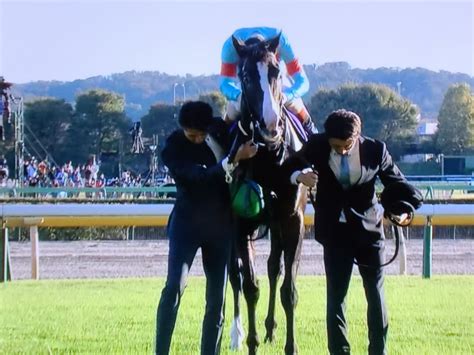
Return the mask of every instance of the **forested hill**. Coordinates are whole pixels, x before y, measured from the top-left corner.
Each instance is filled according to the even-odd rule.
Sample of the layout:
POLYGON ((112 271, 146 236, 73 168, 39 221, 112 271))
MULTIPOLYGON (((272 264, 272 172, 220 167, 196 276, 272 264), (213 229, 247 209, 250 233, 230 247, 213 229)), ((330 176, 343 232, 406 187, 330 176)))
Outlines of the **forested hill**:
MULTIPOLYGON (((174 97, 178 100, 196 98, 201 93, 218 90, 218 75, 202 76, 175 76, 155 71, 136 72, 135 70, 108 76, 98 76, 69 82, 51 81, 41 81, 15 85, 15 92, 24 96, 27 100, 36 97, 53 97, 62 98, 69 102, 73 102, 77 94, 94 88, 100 88, 116 92, 125 96, 126 102, 126 110, 129 116, 138 118, 146 114, 150 106, 157 102, 172 103, 174 97)), ((347 62, 334 62, 321 65, 306 65, 305 68, 311 84, 310 93, 304 97, 308 102, 311 97, 319 88, 335 88, 344 83, 378 83, 387 85, 396 91, 400 89, 402 95, 418 105, 421 109, 423 116, 436 117, 447 88, 452 84, 462 82, 468 83, 474 89, 474 77, 464 74, 444 71, 436 72, 421 68, 408 69, 392 68, 363 69, 351 68, 347 62)))

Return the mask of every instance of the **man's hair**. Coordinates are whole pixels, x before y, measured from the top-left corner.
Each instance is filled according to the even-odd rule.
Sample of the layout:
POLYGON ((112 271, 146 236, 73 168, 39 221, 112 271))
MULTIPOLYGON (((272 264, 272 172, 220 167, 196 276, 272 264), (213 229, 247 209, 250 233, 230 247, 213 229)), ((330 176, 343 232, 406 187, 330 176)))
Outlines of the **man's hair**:
POLYGON ((195 129, 206 132, 213 121, 213 112, 212 107, 208 104, 204 102, 200 101, 190 101, 185 103, 184 103, 180 110, 179 115, 178 121, 181 127, 195 129))
POLYGON ((339 109, 330 113, 326 120, 324 124, 325 132, 329 138, 335 138, 345 140, 356 136, 361 133, 361 120, 359 116, 354 112, 343 109, 339 109))

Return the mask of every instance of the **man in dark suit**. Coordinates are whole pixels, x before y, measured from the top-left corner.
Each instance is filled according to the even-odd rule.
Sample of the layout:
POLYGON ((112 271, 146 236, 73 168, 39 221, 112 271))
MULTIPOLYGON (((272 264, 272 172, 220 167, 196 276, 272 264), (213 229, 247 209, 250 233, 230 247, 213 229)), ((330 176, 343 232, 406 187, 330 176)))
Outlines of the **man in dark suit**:
POLYGON ((383 288, 384 278, 382 266, 384 257, 383 210, 377 202, 375 190, 377 176, 385 186, 398 181, 406 180, 393 161, 383 142, 361 135, 361 120, 356 113, 344 110, 337 110, 329 115, 324 125, 325 133, 312 135, 301 151, 284 163, 285 175, 295 184, 302 183, 307 186, 317 188, 315 210, 315 238, 324 246, 324 260, 327 284, 327 320, 328 346, 330 354, 349 354, 348 330, 345 313, 346 306, 345 302, 353 267, 354 261, 358 262, 368 305, 369 354, 386 354, 386 345, 388 321, 383 288))
POLYGON ((227 127, 223 120, 212 116, 212 108, 206 103, 198 101, 185 103, 180 110, 179 121, 181 128, 170 135, 162 152, 162 159, 176 183, 177 193, 175 205, 168 224, 169 249, 168 274, 157 311, 156 354, 168 354, 182 294, 185 288, 189 271, 198 248, 201 248, 203 265, 206 278, 206 308, 203 323, 201 346, 201 354, 218 354, 220 350, 220 343, 224 318, 224 304, 228 266, 234 231, 229 189, 225 181, 225 176, 239 160, 249 158, 255 155, 257 150, 256 146, 248 142, 239 147, 232 165, 226 156, 228 147, 227 127))

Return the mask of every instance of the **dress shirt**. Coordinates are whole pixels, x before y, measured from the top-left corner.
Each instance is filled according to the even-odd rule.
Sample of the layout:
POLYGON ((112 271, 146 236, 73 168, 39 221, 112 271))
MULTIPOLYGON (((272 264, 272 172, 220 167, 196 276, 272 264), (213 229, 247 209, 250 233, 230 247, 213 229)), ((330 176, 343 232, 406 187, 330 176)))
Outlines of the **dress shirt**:
MULTIPOLYGON (((350 181, 350 185, 355 185, 361 177, 361 167, 359 149, 359 142, 357 139, 356 141, 347 154, 348 155, 349 171, 350 181)), ((329 166, 338 180, 340 176, 341 159, 341 155, 337 153, 334 149, 331 149, 329 160, 329 166)))

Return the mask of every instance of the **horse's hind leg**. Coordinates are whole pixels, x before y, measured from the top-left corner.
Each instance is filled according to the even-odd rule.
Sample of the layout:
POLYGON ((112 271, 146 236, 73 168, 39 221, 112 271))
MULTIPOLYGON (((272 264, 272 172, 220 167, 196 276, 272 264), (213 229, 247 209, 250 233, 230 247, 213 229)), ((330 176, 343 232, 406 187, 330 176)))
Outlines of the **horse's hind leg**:
MULTIPOLYGON (((256 327, 256 308, 260 294, 259 285, 255 270, 254 257, 254 250, 252 242, 248 242, 242 254, 243 290, 247 305, 248 317, 248 329, 247 344, 250 355, 256 354, 259 343, 260 345, 256 327)), ((250 237, 253 239, 257 234, 256 230, 250 237)))
POLYGON ((280 231, 279 229, 273 228, 271 235, 271 245, 270 254, 267 263, 269 282, 270 289, 268 311, 265 321, 266 334, 265 341, 273 342, 274 338, 274 332, 277 326, 275 318, 276 291, 279 278, 282 272, 282 266, 281 259, 282 251, 280 231))
POLYGON ((235 247, 232 252, 229 270, 229 280, 231 284, 232 288, 233 296, 234 314, 234 318, 232 322, 230 334, 230 346, 231 350, 241 350, 244 337, 244 330, 242 325, 242 321, 240 315, 240 299, 242 292, 242 276, 239 263, 240 261, 237 256, 235 247))
POLYGON ((284 253, 285 275, 283 283, 280 292, 281 301, 285 311, 287 323, 285 353, 286 355, 298 353, 297 345, 295 339, 295 317, 294 312, 297 304, 298 296, 296 286, 296 278, 301 252, 301 247, 304 231, 303 216, 301 212, 290 217, 287 223, 283 225, 285 235, 284 242, 284 253))

